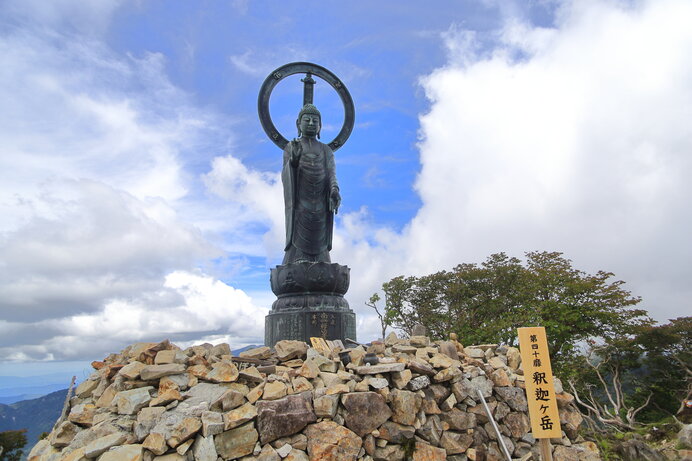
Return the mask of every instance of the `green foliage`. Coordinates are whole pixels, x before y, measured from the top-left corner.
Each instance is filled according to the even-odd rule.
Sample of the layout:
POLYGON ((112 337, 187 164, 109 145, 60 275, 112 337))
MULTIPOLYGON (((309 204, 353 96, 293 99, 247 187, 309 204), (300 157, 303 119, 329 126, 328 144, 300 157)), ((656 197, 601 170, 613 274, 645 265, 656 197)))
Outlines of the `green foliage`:
POLYGON ((29 445, 35 444, 39 439, 39 435, 43 432, 50 432, 57 418, 60 416, 67 392, 67 388, 49 394, 36 399, 22 401, 7 405, 0 404, 0 432, 5 431, 10 431, 27 428, 26 435, 29 445))
POLYGON ((22 448, 26 445, 27 441, 26 434, 26 429, 20 430, 8 431, 0 432, 0 447, 2 447, 0 455, 0 461, 19 461, 23 454, 22 448))
POLYGON ((460 264, 453 269, 419 277, 397 277, 383 284, 386 317, 392 325, 409 333, 416 322, 425 325, 433 338, 440 339, 455 331, 464 345, 494 342, 517 345, 517 327, 542 326, 546 328, 552 360, 557 372, 565 376, 573 369, 569 366, 579 354, 578 346, 591 337, 606 341, 630 334, 638 328, 651 325, 652 321, 643 309, 633 309, 641 300, 622 287, 623 281, 611 281, 613 273, 601 271, 591 274, 573 268, 570 261, 557 252, 528 252, 525 262, 502 253, 494 254, 481 264, 460 264))
POLYGON ((692 396, 692 317, 672 319, 669 324, 639 327, 635 334, 614 339, 604 344, 592 343, 590 356, 578 378, 574 380, 576 395, 580 395, 583 407, 598 422, 606 425, 611 424, 621 429, 640 430, 652 434, 668 427, 673 415, 680 415, 684 408, 684 401, 692 396), (647 429, 646 424, 657 427, 655 431, 647 429))
POLYGON ((598 447, 601 456, 604 461, 611 461, 620 458, 614 453, 613 445, 610 439, 600 434, 594 434, 594 441, 598 447))
POLYGON ((415 443, 416 443, 414 438, 404 440, 401 444, 404 452, 404 459, 409 460, 413 459, 413 456, 416 449, 415 443))
POLYGON ((642 420, 648 422, 656 422, 671 414, 682 414, 684 407, 684 400, 692 399, 692 317, 687 316, 670 320, 667 324, 642 328, 633 341, 637 345, 640 355, 640 367, 637 371, 641 374, 640 383, 642 387, 647 388, 653 393, 652 402, 652 408, 643 416, 642 420))

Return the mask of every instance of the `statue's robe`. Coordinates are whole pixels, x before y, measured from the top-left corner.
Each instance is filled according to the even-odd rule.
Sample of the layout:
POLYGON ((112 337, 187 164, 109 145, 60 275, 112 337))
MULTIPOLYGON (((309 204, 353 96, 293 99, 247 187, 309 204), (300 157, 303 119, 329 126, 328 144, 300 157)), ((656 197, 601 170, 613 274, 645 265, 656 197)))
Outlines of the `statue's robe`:
POLYGON ((297 164, 292 164, 291 160, 292 143, 288 143, 283 152, 283 160, 282 179, 285 203, 286 237, 284 264, 307 261, 330 262, 329 252, 332 248, 333 214, 329 209, 329 192, 334 188, 338 190, 338 184, 336 180, 334 154, 329 146, 313 138, 301 138, 298 139, 302 146, 302 154, 297 164))

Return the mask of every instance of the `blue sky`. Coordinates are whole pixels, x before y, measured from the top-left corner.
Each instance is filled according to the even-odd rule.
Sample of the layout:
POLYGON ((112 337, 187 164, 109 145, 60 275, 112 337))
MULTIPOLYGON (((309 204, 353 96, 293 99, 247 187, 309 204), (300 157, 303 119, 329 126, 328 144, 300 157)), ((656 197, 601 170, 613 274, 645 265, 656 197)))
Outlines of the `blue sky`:
MULTIPOLYGON (((335 154, 343 202, 336 224, 333 260, 353 268, 349 302, 358 315, 358 337, 366 342, 378 336, 377 320, 363 303, 384 281, 401 274, 422 274, 482 260, 500 250, 517 257, 531 250, 563 251, 582 271, 614 271, 658 321, 689 314, 692 213, 689 206, 692 140, 692 64, 689 2, 672 0, 626 2, 578 1, 440 1, 431 6, 418 2, 322 2, 308 6, 300 2, 64 1, 7 1, 0 6, 0 140, 0 362, 5 376, 26 362, 100 359, 132 342, 170 339, 182 346, 202 341, 231 343, 233 348, 262 341, 263 321, 272 300, 267 271, 282 259, 283 209, 280 181, 281 153, 262 132, 256 109, 258 89, 271 70, 293 61, 310 61, 328 68, 346 82, 356 105, 356 126, 348 143, 335 154)), ((283 80, 271 98, 272 117, 284 136, 291 139, 303 89, 297 78, 283 80)), ((343 122, 340 101, 319 78, 314 97, 323 115, 323 138, 331 139, 343 122)))

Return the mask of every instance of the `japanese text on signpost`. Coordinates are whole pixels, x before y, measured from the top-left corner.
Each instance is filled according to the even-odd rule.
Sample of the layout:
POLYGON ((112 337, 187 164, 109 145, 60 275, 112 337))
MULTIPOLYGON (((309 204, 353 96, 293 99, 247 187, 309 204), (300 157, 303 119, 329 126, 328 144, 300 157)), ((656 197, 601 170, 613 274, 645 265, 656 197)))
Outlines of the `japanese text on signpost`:
POLYGON ((548 350, 546 333, 543 327, 518 328, 519 343, 524 372, 526 389, 532 432, 535 439, 546 438, 561 438, 561 432, 558 409, 554 389, 552 372, 548 350))

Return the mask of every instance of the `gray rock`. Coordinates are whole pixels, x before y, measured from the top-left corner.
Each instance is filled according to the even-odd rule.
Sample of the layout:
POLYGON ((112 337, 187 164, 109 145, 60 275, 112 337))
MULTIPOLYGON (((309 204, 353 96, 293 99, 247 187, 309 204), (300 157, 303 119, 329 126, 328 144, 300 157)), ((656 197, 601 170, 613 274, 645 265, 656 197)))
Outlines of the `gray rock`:
POLYGON ((677 436, 679 444, 685 449, 692 449, 692 424, 685 424, 679 432, 677 436))
POLYGON ((428 387, 431 383, 430 379, 427 375, 423 375, 412 379, 408 383, 407 387, 409 390, 414 392, 428 387))
POLYGON ((478 391, 480 390, 484 398, 488 398, 492 395, 493 385, 492 381, 483 376, 478 376, 471 379, 470 383, 473 389, 473 393, 470 393, 469 397, 473 399, 478 399, 478 391))
POLYGON ((508 366, 514 370, 518 369, 521 362, 521 357, 519 349, 514 347, 508 347, 506 353, 508 364, 508 366))
POLYGON ((216 461, 218 456, 214 442, 213 436, 205 437, 198 435, 192 447, 192 452, 194 456, 195 461, 216 461))
POLYGON ((461 402, 468 397, 472 399, 479 399, 478 390, 480 390, 485 398, 492 396, 493 382, 483 376, 477 376, 471 379, 463 378, 451 386, 457 401, 461 402))
POLYGON ((528 412, 528 405, 524 390, 516 387, 499 387, 495 389, 495 393, 503 400, 507 403, 512 410, 523 412, 528 412))
POLYGON ((262 444, 270 442, 279 438, 295 434, 301 431, 308 424, 317 420, 312 406, 311 401, 301 395, 290 395, 281 399, 270 401, 260 401, 256 403, 257 411, 257 426, 259 430, 259 434, 262 444))
POLYGON ((419 323, 418 323, 413 326, 411 333, 411 336, 427 336, 428 332, 425 326, 419 323))
POLYGON ((430 365, 419 360, 412 360, 408 363, 408 367, 412 372, 424 375, 433 376, 437 373, 430 365))
POLYGON ((281 461, 281 458, 274 448, 269 444, 265 444, 261 451, 257 457, 257 461, 281 461))
POLYGON ((130 414, 134 414, 147 405, 151 400, 150 392, 155 389, 151 386, 144 387, 120 392, 114 397, 113 404, 117 406, 117 413, 123 415, 130 414))
POLYGON ((80 398, 85 398, 91 396, 92 392, 97 388, 100 382, 97 375, 94 379, 89 378, 78 385, 75 391, 75 395, 80 398))
POLYGON ((277 355, 280 360, 283 361, 289 360, 294 358, 298 358, 305 357, 308 349, 308 345, 302 341, 292 340, 283 340, 277 342, 274 347, 277 355))
POLYGON ((363 375, 386 373, 400 371, 398 372, 402 371, 406 368, 404 363, 385 363, 381 364, 366 366, 360 366, 355 368, 356 373, 363 375))
POLYGON ((416 432, 417 436, 418 435, 434 446, 440 446, 440 439, 443 432, 443 428, 440 419, 437 415, 433 415, 428 417, 426 421, 416 432))
POLYGON ((132 444, 114 447, 97 459, 99 461, 133 461, 142 459, 142 445, 138 444, 132 444))
POLYGON ((76 435, 81 431, 80 427, 68 421, 63 421, 50 435, 48 439, 51 445, 57 448, 61 448, 69 445, 76 435))
POLYGON ((342 426, 332 421, 324 421, 319 423, 310 425, 305 431, 307 438, 307 450, 312 460, 336 461, 355 461, 360 451, 363 443, 362 439, 351 431, 342 426))
POLYGON ((157 365, 148 365, 141 369, 140 374, 141 379, 145 381, 154 380, 159 379, 165 376, 171 375, 182 374, 185 370, 185 365, 173 363, 157 365))
POLYGON ((225 394, 228 388, 220 384, 205 383, 203 382, 192 387, 183 394, 184 400, 176 411, 180 412, 184 412, 195 407, 205 407, 203 411, 209 410, 212 403, 215 402, 225 394))
POLYGON ((403 425, 392 421, 387 421, 379 427, 379 438, 390 442, 399 444, 403 443, 407 440, 413 438, 416 429, 412 426, 403 425))
POLYGON ((112 447, 123 444, 127 438, 126 434, 122 433, 114 433, 97 439, 85 446, 85 456, 88 458, 95 458, 108 450, 112 447))
POLYGON ((361 437, 374 430, 391 417, 392 412, 381 395, 374 392, 359 392, 355 393, 349 393, 342 395, 342 401, 345 411, 344 417, 346 426, 352 431, 361 437))
POLYGON ((220 343, 209 350, 208 354, 210 357, 213 356, 231 355, 231 351, 230 346, 226 343, 220 343))
POLYGON ((276 449, 277 454, 282 458, 285 458, 291 451, 293 449, 291 445, 287 443, 276 449))
POLYGON ((443 385, 439 384, 433 384, 424 390, 426 398, 431 398, 439 404, 443 401, 447 399, 451 392, 448 386, 443 385))
POLYGON ((514 439, 521 439, 524 435, 528 433, 530 429, 530 423, 528 418, 525 413, 513 412, 504 417, 503 423, 507 428, 511 434, 514 439))
POLYGON ((451 431, 444 431, 440 441, 440 446, 445 449, 448 455, 460 454, 465 453, 468 448, 473 444, 473 435, 451 431))
POLYGON ((464 349, 464 353, 468 356, 472 358, 479 359, 485 358, 485 354, 483 350, 479 348, 473 347, 465 347, 464 349))
POLYGON ((313 404, 315 413, 318 418, 328 418, 333 419, 336 414, 337 409, 339 400, 339 395, 324 395, 313 400, 313 404))
POLYGON ((412 425, 415 423, 416 415, 421 408, 422 398, 416 393, 404 390, 394 389, 390 394, 390 407, 392 411, 392 420, 404 425, 412 425))
POLYGON ((427 347, 430 343, 430 339, 425 335, 412 335, 409 339, 409 341, 410 345, 418 348, 423 347, 427 347))
MULTIPOLYGON (((632 440, 625 441, 615 446, 615 451, 622 457, 623 461, 667 461, 667 458, 659 451, 654 449, 642 441, 635 439, 630 439, 632 440)), ((575 448, 571 450, 577 451, 575 448)))
POLYGON ((217 454, 223 459, 235 459, 252 453, 258 440, 258 432, 255 430, 253 422, 249 422, 241 426, 214 436, 214 443, 217 454))
POLYGON ((211 411, 206 411, 201 414, 202 429, 202 433, 203 437, 209 437, 220 433, 224 431, 224 419, 222 414, 217 412, 211 411))
POLYGON ((372 388, 377 389, 381 389, 389 386, 389 383, 387 379, 383 378, 369 378, 368 383, 372 388))
POLYGON ((168 381, 176 388, 182 391, 186 390, 189 386, 188 385, 190 379, 189 374, 185 373, 179 374, 169 375, 161 379, 160 384, 161 385, 165 384, 168 381))
POLYGON ((560 379, 556 377, 553 377, 553 381, 555 393, 558 394, 562 393, 564 391, 562 383, 560 379))
POLYGON ((451 430, 460 431, 464 431, 468 429, 473 429, 476 425, 476 416, 475 414, 462 411, 457 408, 452 408, 451 410, 443 413, 440 416, 441 421, 448 423, 451 430))
POLYGON ((293 448, 288 454, 285 459, 292 461, 309 461, 309 457, 308 456, 304 451, 293 448))
POLYGON ((441 341, 439 344, 440 349, 440 353, 444 354, 454 360, 459 360, 459 358, 456 346, 453 342, 449 341, 441 341))
POLYGON ((141 409, 138 414, 136 422, 134 425, 134 432, 138 441, 143 441, 154 427, 156 424, 160 416, 165 412, 165 408, 161 407, 147 407, 141 409))

